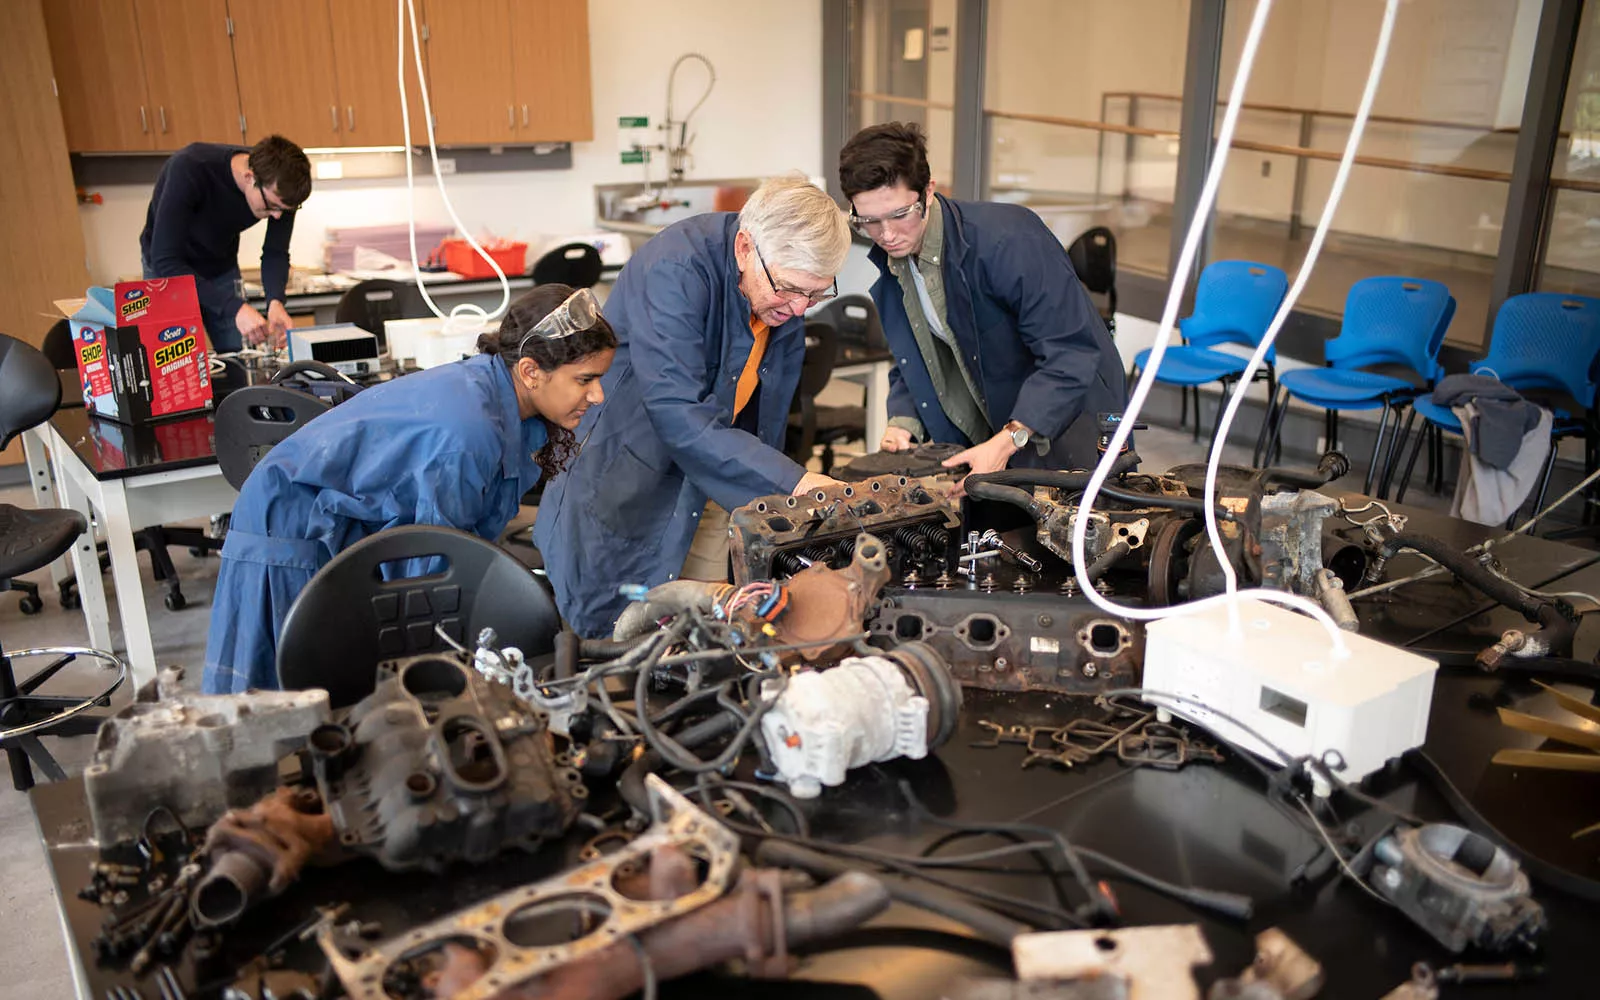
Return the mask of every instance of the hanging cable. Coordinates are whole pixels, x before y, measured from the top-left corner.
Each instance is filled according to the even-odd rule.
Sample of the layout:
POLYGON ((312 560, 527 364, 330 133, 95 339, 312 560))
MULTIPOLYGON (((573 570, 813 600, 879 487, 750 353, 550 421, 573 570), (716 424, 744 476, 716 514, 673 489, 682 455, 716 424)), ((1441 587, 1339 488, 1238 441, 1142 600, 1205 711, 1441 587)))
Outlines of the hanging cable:
POLYGON ((1235 569, 1227 556, 1212 505, 1216 503, 1217 481, 1223 450, 1230 428, 1259 369, 1291 313, 1311 275, 1344 192, 1383 72, 1400 0, 1387 0, 1384 14, 1364 90, 1325 205, 1304 259, 1288 292, 1248 362, 1227 404, 1213 441, 1204 484, 1206 530, 1223 575, 1227 595, 1235 595, 1238 589, 1235 569))
POLYGON ((422 298, 435 316, 445 321, 444 333, 482 332, 490 320, 504 316, 511 302, 509 280, 501 267, 472 235, 455 210, 444 184, 437 151, 429 91, 423 68, 414 0, 397 0, 398 37, 397 58, 397 79, 402 117, 407 182, 409 247, 414 278, 422 298), (408 15, 410 35, 422 104, 432 170, 442 201, 452 221, 475 252, 488 263, 501 283, 503 301, 491 314, 474 303, 459 303, 447 314, 434 302, 422 278, 416 240, 415 181, 412 160, 412 136, 405 73, 405 57, 408 15))

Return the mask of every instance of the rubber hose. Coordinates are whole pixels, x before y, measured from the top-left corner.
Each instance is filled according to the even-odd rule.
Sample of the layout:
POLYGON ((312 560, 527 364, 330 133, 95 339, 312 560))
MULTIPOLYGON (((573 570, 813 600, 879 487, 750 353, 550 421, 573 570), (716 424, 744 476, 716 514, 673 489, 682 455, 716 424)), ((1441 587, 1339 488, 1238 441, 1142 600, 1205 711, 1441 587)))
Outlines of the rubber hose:
POLYGON ((974 498, 1002 502, 1021 508, 1037 520, 1043 509, 1029 492, 1018 487, 996 484, 973 476, 969 476, 964 487, 968 495, 974 498))
MULTIPOLYGON (((617 784, 619 796, 640 815, 650 815, 649 798, 645 785, 646 777, 660 769, 664 763, 662 756, 654 750, 647 750, 624 770, 617 784)), ((734 732, 740 725, 740 720, 728 713, 719 713, 684 729, 673 738, 686 749, 692 749, 734 732)))
POLYGON ((1258 479, 1262 485, 1280 485, 1312 490, 1347 475, 1350 469, 1349 459, 1340 452, 1327 452, 1321 458, 1315 470, 1311 471, 1275 467, 1262 470, 1258 479))
POLYGON ((1412 549, 1433 559, 1454 575, 1495 601, 1517 611, 1530 621, 1550 625, 1565 618, 1554 603, 1526 592, 1511 582, 1493 574, 1474 557, 1436 537, 1417 533, 1403 532, 1390 539, 1381 550, 1382 559, 1391 559, 1404 549, 1412 549))
POLYGON ((1132 551, 1131 547, 1126 539, 1119 539, 1089 565, 1086 571, 1086 575, 1091 583, 1097 580, 1107 572, 1113 565, 1132 551))
MULTIPOLYGON (((1016 503, 1009 495, 988 496, 977 492, 976 488, 1015 488, 1032 502, 1032 498, 1021 486, 1041 486, 1071 491, 1081 491, 1087 487, 1089 474, 1051 470, 1017 469, 966 477, 965 488, 969 494, 1016 503)), ((1106 483, 1099 489, 1100 496, 1123 503, 1144 507, 1156 507, 1175 510, 1203 516, 1205 505, 1202 498, 1153 494, 1123 488, 1106 483)), ((1233 511, 1219 506, 1216 513, 1220 520, 1234 521, 1233 511)))
MULTIPOLYGON (((1016 936, 1033 932, 1034 928, 1012 920, 987 908, 971 903, 950 892, 900 875, 872 873, 893 900, 946 917, 971 929, 981 938, 1008 950, 1016 936)), ((756 849, 755 856, 759 864, 800 869, 817 878, 835 879, 862 870, 859 866, 797 845, 775 840, 765 840, 756 849)))
POLYGON ((580 643, 575 633, 566 628, 557 633, 554 642, 554 679, 559 680, 569 680, 575 675, 578 660, 580 643))
POLYGON ((650 633, 646 632, 624 640, 579 638, 578 655, 581 660, 606 660, 615 658, 635 649, 649 638, 650 633))

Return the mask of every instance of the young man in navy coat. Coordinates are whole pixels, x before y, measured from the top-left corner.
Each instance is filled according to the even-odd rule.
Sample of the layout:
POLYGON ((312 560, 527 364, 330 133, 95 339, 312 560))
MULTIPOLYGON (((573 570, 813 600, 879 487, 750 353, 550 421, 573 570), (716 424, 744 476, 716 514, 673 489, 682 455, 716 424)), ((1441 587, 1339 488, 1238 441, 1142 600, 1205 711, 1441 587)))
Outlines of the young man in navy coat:
POLYGON ((927 159, 925 138, 916 125, 890 123, 862 129, 840 152, 840 178, 854 228, 876 244, 870 255, 882 274, 871 291, 896 363, 890 377, 889 426, 879 447, 893 452, 923 441, 959 443, 966 448, 943 464, 985 474, 1012 466, 1089 469, 1095 463, 1099 413, 1121 412, 1126 395, 1123 367, 1116 348, 1072 267, 1064 247, 1038 216, 1022 206, 959 201, 936 194, 927 159))

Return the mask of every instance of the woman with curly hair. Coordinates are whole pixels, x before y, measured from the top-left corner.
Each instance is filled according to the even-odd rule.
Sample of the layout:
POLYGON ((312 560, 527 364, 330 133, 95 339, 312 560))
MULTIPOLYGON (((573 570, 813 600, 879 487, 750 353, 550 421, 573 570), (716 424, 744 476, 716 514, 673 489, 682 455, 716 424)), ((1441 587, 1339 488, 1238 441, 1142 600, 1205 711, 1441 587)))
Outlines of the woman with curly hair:
POLYGON ((276 641, 291 604, 317 571, 343 549, 383 529, 406 524, 442 524, 494 541, 517 513, 520 498, 542 478, 557 476, 574 454, 574 430, 587 410, 605 399, 600 379, 610 367, 618 341, 590 292, 549 283, 533 289, 513 302, 498 330, 479 337, 477 356, 369 388, 314 420, 277 445, 254 467, 235 504, 219 571, 206 650, 203 690, 213 694, 277 688, 276 641))

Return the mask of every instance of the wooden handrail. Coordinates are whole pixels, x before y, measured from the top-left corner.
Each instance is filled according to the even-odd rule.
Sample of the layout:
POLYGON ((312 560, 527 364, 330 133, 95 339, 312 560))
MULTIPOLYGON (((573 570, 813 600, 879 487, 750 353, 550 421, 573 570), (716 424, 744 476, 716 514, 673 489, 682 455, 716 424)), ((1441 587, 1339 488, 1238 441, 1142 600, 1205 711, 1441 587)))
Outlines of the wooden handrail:
POLYGON ((990 117, 1003 119, 1086 129, 1095 131, 1155 138, 1178 139, 1178 133, 1169 131, 1090 120, 1055 116, 989 110, 985 112, 990 117))
POLYGON ((1565 178, 1551 177, 1549 183, 1552 188, 1567 189, 1592 193, 1600 193, 1600 182, 1573 178, 1565 178))
MULTIPOLYGON (((1508 172, 1361 155, 1354 158, 1354 164, 1379 168, 1480 180, 1509 182, 1511 176, 1508 172)), ((1103 132, 1157 138, 1178 139, 1178 133, 1074 118, 995 111, 986 111, 987 116, 1000 119, 1029 122, 1103 132)), ((1273 144, 1235 138, 1232 148, 1334 162, 1342 158, 1339 152, 1297 146, 1273 144)), ((1566 185, 1577 189, 1600 191, 1600 183, 1590 187, 1583 186, 1593 182, 1579 182, 1566 185)))
POLYGON ((850 91, 849 96, 853 98, 939 110, 954 111, 954 103, 939 102, 923 99, 871 92, 857 91, 850 91))
MULTIPOLYGON (((1470 123, 1374 114, 1369 114, 1369 121, 1423 127, 1441 128, 1503 134, 1516 134, 1520 132, 1520 127, 1499 127, 1478 125, 1470 123)), ((1289 114, 1309 114, 1313 116, 1352 119, 1355 113, 1328 109, 1320 109, 1265 103, 1245 103, 1244 109, 1289 114)), ((1116 91, 1103 93, 1102 97, 1115 98, 1150 98, 1181 103, 1181 96, 1150 92, 1116 91)), ((1223 106, 1226 102, 1218 101, 1218 106, 1223 106)))

